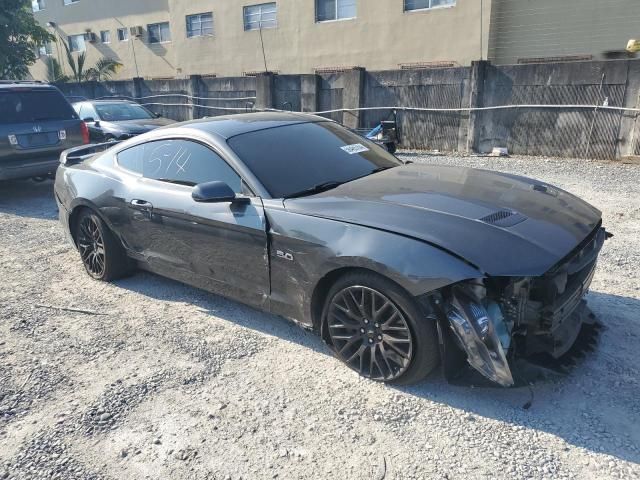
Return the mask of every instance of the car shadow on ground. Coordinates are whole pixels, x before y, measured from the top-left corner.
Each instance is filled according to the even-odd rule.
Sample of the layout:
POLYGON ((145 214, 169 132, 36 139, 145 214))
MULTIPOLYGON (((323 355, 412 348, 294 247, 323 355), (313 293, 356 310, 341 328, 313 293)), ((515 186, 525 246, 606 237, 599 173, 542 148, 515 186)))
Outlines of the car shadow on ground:
POLYGON ((135 275, 115 282, 118 286, 160 301, 169 302, 184 302, 195 306, 210 315, 243 327, 299 344, 316 352, 331 355, 330 351, 323 343, 318 335, 282 317, 258 310, 246 305, 170 279, 164 278, 149 272, 139 271, 135 275))
POLYGON ((47 180, 39 182, 31 180, 15 180, 13 181, 0 181, 0 213, 4 213, 23 217, 27 217, 41 219, 57 219, 58 215, 58 210, 54 199, 53 180, 47 180))
MULTIPOLYGON (((633 312, 640 312, 640 300, 601 293, 590 293, 589 301, 595 313, 607 324, 610 311, 615 308, 617 312, 602 334, 595 352, 579 362, 568 374, 535 384, 530 388, 475 388, 471 386, 454 386, 445 381, 441 372, 434 373, 425 381, 410 387, 389 387, 417 397, 461 409, 471 414, 510 424, 514 429, 525 428, 548 433, 592 452, 611 455, 630 462, 640 463, 640 431, 637 424, 640 411, 636 400, 640 395, 636 379, 628 376, 639 368, 637 359, 632 365, 623 365, 625 348, 636 348, 631 345, 617 345, 622 333, 629 341, 640 336, 640 322, 634 319, 633 312), (532 406, 524 408, 530 401, 532 406), (635 452, 629 445, 635 445, 635 452)), ((243 327, 298 344, 322 354, 331 355, 329 348, 325 346, 318 335, 302 329, 287 320, 149 273, 140 273, 116 283, 121 287, 162 301, 191 303, 209 314, 243 327)))

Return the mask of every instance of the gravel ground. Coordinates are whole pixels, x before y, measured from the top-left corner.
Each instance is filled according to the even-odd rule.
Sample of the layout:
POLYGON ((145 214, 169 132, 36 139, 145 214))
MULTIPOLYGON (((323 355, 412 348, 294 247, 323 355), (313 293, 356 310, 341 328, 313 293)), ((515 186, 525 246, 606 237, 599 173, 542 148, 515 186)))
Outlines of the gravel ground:
POLYGON ((616 236, 606 243, 588 301, 606 327, 595 350, 566 377, 534 386, 532 408, 522 409, 531 396, 527 389, 490 389, 457 387, 446 384, 439 373, 412 388, 393 388, 361 379, 333 358, 318 338, 284 320, 144 272, 114 284, 95 283, 84 273, 78 255, 66 242, 58 223, 51 183, 13 182, 0 187, 0 478, 116 479, 120 478, 227 479, 281 478, 374 479, 440 478, 445 479, 526 478, 640 479, 640 388, 638 348, 640 337, 640 166, 575 160, 460 158, 405 154, 405 158, 432 163, 468 165, 528 175, 553 183, 583 197, 603 210, 606 225, 616 236), (67 311, 50 307, 81 308, 94 314, 67 311))

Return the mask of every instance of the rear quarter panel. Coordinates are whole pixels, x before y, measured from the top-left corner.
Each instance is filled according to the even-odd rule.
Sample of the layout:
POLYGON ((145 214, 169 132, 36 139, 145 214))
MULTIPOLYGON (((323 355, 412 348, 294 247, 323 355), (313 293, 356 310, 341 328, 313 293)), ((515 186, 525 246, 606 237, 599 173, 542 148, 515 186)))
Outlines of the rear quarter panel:
POLYGON ((68 218, 76 208, 86 206, 96 211, 107 224, 111 230, 119 234, 126 220, 121 203, 122 197, 122 190, 125 186, 125 182, 113 171, 102 169, 101 164, 110 163, 113 157, 112 153, 106 152, 80 164, 70 166, 60 165, 57 170, 54 190, 58 201, 65 211, 60 215, 67 214, 67 223, 61 218, 63 225, 69 225, 68 218))

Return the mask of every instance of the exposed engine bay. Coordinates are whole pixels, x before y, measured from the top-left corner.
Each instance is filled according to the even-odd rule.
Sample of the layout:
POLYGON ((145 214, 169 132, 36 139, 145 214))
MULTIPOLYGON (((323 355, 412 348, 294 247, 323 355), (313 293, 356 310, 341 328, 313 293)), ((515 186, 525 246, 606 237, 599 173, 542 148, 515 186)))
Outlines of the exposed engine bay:
MULTIPOLYGON (((442 292, 442 298, 435 301, 441 315, 448 321, 439 323, 441 336, 449 334, 460 355, 465 356, 469 365, 488 379, 504 387, 516 385, 514 368, 517 359, 560 359, 572 348, 583 328, 596 323, 595 317, 588 308, 584 299, 594 275, 598 256, 605 240, 612 235, 599 226, 572 252, 562 261, 541 277, 486 277, 459 283, 442 292)), ((452 354, 450 346, 443 358, 451 362, 452 354)), ((441 337, 441 343, 444 347, 446 343, 441 337)))

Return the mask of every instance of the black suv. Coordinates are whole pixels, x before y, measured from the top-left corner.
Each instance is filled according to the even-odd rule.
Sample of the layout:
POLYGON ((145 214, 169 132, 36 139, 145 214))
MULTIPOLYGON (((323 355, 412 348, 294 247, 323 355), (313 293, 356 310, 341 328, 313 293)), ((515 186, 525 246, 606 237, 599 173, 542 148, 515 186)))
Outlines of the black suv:
POLYGON ((55 174, 61 152, 66 149, 89 142, 89 133, 87 125, 83 122, 59 90, 51 85, 35 82, 0 81, 0 180, 36 177, 42 178, 55 174))

